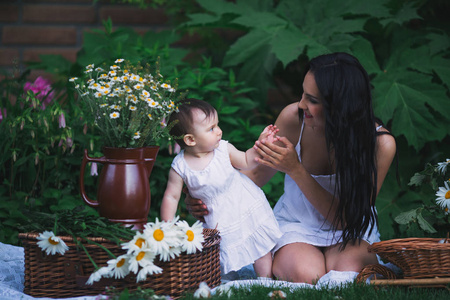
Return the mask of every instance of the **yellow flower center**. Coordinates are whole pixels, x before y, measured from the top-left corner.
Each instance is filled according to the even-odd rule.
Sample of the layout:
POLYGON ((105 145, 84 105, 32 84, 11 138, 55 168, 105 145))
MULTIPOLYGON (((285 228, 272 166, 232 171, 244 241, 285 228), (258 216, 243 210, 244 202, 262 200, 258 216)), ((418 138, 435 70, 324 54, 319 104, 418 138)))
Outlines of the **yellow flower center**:
POLYGON ((156 241, 160 241, 163 240, 164 236, 164 232, 160 229, 156 229, 153 234, 153 236, 156 241))
POLYGON ((448 191, 447 191, 445 195, 445 199, 450 199, 450 190, 448 191))
POLYGON ((59 241, 54 241, 51 236, 50 238, 49 236, 48 241, 51 245, 58 245, 59 243, 59 241))
POLYGON ((117 263, 116 267, 120 268, 121 267, 124 265, 125 261, 125 259, 123 258, 117 263))
POLYGON ((142 248, 142 246, 145 241, 143 238, 138 238, 135 243, 136 246, 140 248, 142 248))
POLYGON ((143 259, 145 255, 145 252, 143 251, 141 252, 136 256, 136 260, 139 261, 143 259))
POLYGON ((187 229, 186 234, 188 237, 188 241, 190 242, 194 240, 194 235, 193 231, 189 230, 188 231, 187 229))

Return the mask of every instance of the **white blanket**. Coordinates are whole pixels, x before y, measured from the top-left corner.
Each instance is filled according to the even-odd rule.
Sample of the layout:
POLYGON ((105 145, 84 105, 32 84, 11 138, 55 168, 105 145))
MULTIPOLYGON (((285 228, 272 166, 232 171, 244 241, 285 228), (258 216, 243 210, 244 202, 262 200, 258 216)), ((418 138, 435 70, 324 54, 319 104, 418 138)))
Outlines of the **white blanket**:
MULTIPOLYGON (((43 300, 50 299, 57 299, 55 298, 35 298, 23 293, 24 287, 24 248, 0 243, 0 300, 9 300, 24 299, 22 300, 37 299, 43 300)), ((231 273, 224 276, 222 281, 225 286, 243 287, 257 284, 270 287, 287 287, 292 290, 298 288, 318 288, 339 286, 354 281, 358 273, 356 272, 343 272, 331 271, 318 280, 317 284, 313 285, 304 283, 295 283, 283 281, 266 279, 257 279, 251 266, 247 266, 238 272, 231 273)), ((98 299, 97 296, 81 296, 83 297, 63 298, 66 300, 91 300, 98 299)), ((212 289, 214 294, 216 289, 212 289)))

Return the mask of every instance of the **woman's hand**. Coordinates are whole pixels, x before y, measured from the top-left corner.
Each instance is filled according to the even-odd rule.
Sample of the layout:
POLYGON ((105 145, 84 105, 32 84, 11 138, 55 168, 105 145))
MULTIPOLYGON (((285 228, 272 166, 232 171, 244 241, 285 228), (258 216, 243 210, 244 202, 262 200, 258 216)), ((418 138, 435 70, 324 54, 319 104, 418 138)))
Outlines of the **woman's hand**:
POLYGON ((208 213, 207 206, 204 204, 202 200, 198 199, 192 198, 187 188, 184 188, 183 191, 186 195, 185 200, 186 207, 190 214, 202 222, 205 222, 204 217, 204 216, 209 214, 208 213))
POLYGON ((255 160, 260 164, 269 167, 287 174, 289 175, 290 173, 301 165, 299 161, 297 153, 293 144, 285 137, 278 137, 278 136, 274 138, 274 144, 265 139, 260 141, 256 141, 254 148, 260 156, 255 160), (276 145, 275 142, 279 142, 276 145))

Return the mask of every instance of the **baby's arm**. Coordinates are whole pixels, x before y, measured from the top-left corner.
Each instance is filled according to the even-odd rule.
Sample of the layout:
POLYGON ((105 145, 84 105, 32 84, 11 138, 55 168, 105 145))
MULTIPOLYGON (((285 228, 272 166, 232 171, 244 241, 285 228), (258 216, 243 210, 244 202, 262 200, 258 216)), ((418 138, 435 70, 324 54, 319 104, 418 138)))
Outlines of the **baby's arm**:
MULTIPOLYGON (((256 151, 253 147, 244 152, 237 149, 231 144, 228 144, 228 149, 230 157, 231 162, 233 166, 238 169, 245 170, 251 169, 257 166, 259 164, 254 160, 258 155, 256 151)), ((279 130, 273 125, 268 125, 263 131, 260 135, 259 140, 265 139, 269 142, 273 142, 275 135, 279 130)))
POLYGON ((161 219, 164 221, 171 221, 175 217, 179 200, 180 199, 183 186, 183 181, 180 175, 171 168, 169 174, 168 182, 163 198, 160 211, 161 219))

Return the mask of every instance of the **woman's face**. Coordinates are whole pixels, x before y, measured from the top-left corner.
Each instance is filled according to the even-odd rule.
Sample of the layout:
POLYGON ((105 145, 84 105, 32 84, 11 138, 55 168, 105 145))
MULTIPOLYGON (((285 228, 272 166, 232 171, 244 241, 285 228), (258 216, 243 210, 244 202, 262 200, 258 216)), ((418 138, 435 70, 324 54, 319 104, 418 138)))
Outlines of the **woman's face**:
POLYGON ((305 125, 316 128, 325 128, 325 119, 324 108, 322 102, 321 96, 315 81, 314 75, 309 71, 306 75, 304 79, 303 86, 303 92, 302 97, 298 105, 299 109, 303 109, 303 120, 305 125))

